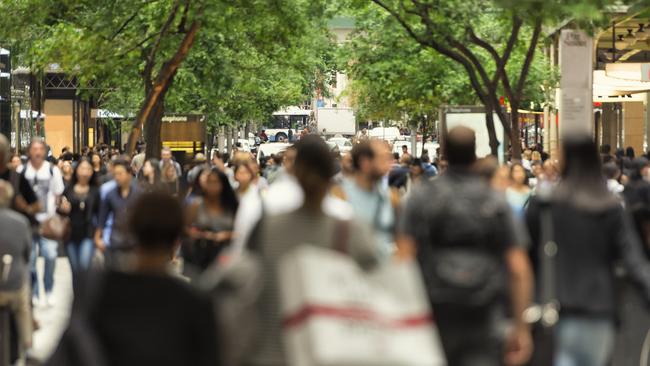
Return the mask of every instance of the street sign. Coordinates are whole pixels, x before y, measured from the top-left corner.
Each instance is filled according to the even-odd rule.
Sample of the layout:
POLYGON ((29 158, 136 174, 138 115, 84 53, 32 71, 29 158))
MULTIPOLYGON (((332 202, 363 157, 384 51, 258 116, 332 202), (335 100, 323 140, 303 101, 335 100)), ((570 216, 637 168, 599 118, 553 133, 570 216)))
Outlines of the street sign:
POLYGON ((593 82, 593 66, 592 62, 593 52, 593 39, 583 31, 566 29, 561 32, 559 47, 560 83, 559 98, 559 127, 561 137, 570 134, 593 134, 593 100, 592 96, 593 82))

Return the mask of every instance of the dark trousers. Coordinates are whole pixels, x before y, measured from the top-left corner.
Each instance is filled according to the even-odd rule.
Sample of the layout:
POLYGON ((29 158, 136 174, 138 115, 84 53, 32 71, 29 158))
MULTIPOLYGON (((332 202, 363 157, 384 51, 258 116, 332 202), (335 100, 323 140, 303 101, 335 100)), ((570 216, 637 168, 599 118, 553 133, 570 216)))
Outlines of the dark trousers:
POLYGON ((502 329, 492 314, 486 314, 468 313, 452 309, 433 308, 435 317, 448 365, 453 366, 502 366, 504 362, 504 332, 499 330, 502 329))

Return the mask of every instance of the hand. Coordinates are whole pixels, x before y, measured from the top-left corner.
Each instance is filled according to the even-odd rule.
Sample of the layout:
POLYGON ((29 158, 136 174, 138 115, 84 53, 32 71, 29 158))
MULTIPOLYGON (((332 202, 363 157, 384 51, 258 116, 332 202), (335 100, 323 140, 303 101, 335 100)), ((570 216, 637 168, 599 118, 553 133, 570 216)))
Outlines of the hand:
POLYGON ((69 214, 72 208, 70 203, 67 199, 66 197, 62 197, 62 199, 59 208, 60 211, 65 214, 69 214))
POLYGON ((222 231, 213 234, 213 240, 217 242, 221 242, 228 241, 230 240, 232 236, 232 232, 226 231, 222 231))
POLYGON ((198 240, 206 238, 204 232, 194 227, 193 227, 189 229, 188 233, 189 237, 193 240, 198 240))
POLYGON ((505 357, 504 361, 507 366, 519 366, 524 364, 529 361, 533 351, 533 343, 531 334, 529 328, 516 328, 511 332, 506 341, 505 357))
POLYGON ((95 244, 96 248, 102 252, 102 253, 105 252, 106 248, 106 245, 103 239, 99 238, 97 240, 96 238, 95 244))

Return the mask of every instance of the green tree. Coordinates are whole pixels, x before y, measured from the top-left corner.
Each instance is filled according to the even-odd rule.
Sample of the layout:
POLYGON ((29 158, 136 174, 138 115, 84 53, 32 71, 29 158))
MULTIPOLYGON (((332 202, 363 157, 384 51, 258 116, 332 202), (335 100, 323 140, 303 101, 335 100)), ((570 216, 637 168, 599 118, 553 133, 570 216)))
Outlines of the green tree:
POLYGON ((357 115, 362 120, 398 121, 408 117, 410 123, 429 122, 437 117, 437 110, 443 104, 475 104, 476 97, 466 92, 467 78, 458 65, 450 61, 431 50, 423 47, 405 34, 396 20, 375 7, 364 7, 353 12, 356 22, 356 29, 350 40, 342 50, 340 57, 345 69, 351 80, 348 91, 358 111, 357 115))
POLYGON ((264 0, 211 1, 201 0, 65 0, 54 2, 43 0, 0 2, 0 11, 10 19, 0 31, 0 37, 11 40, 23 63, 40 72, 56 61, 69 75, 77 77, 82 85, 93 85, 95 90, 101 90, 99 97, 109 105, 123 105, 140 100, 133 123, 129 145, 132 150, 144 126, 148 156, 158 156, 160 149, 160 124, 168 94, 175 106, 235 118, 248 118, 260 113, 258 101, 266 101, 264 111, 270 104, 277 104, 294 99, 287 82, 292 80, 303 89, 308 83, 304 80, 309 74, 314 75, 315 57, 299 59, 293 55, 305 55, 305 47, 310 46, 323 30, 323 2, 306 0, 284 0, 274 2, 272 7, 264 0), (269 92, 261 97, 255 92, 262 89, 269 92), (180 88, 172 87, 177 77, 180 88), (282 56, 279 62, 268 63, 282 56), (191 64, 184 69, 184 62, 191 64))
MULTIPOLYGON (((583 26, 591 26, 591 21, 603 18, 602 10, 609 0, 587 0, 570 2, 494 0, 371 0, 397 20, 411 38, 424 47, 431 49, 461 65, 469 78, 471 86, 479 99, 486 107, 486 119, 492 152, 496 152, 498 144, 492 119, 492 110, 496 113, 511 141, 519 141, 518 109, 522 106, 523 97, 527 79, 542 35, 542 26, 546 23, 556 23, 562 19, 572 19, 583 26), (499 104, 500 90, 508 98, 511 109, 510 120, 499 104), (512 57, 519 52, 523 53, 523 57, 512 57)), ((520 158, 521 148, 520 143, 512 143, 513 158, 520 158)))

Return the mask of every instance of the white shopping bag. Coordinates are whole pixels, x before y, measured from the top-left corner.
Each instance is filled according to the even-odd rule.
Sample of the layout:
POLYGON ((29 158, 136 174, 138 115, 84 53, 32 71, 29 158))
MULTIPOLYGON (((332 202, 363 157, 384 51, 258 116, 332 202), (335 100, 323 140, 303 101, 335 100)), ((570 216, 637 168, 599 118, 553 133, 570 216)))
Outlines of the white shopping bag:
POLYGON ((446 363, 419 271, 414 263, 387 263, 369 272, 362 270, 352 258, 332 250, 304 244, 282 258, 279 268, 279 278, 285 343, 290 366, 440 366, 446 363))

